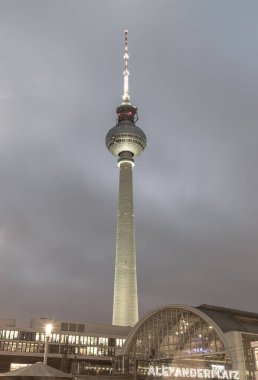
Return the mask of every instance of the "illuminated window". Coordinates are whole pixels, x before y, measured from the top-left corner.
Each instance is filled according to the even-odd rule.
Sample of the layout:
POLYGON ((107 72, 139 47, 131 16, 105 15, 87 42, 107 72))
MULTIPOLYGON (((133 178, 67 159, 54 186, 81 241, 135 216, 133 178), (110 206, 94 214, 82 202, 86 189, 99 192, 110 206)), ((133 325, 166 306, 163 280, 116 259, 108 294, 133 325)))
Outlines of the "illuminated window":
POLYGON ((96 356, 97 354, 97 347, 87 347, 87 355, 90 356, 96 356))
POLYGON ((60 334, 51 334, 51 342, 55 343, 59 343, 60 341, 60 334))
POLYGON ((116 339, 116 347, 122 347, 125 341, 125 339, 116 339))
POLYGON ((61 336, 60 334, 60 343, 64 343, 68 342, 68 335, 66 335, 62 334, 61 336))
POLYGON ((108 356, 108 348, 101 347, 103 348, 98 348, 98 352, 97 350, 98 353, 98 356, 108 356))
POLYGON ((87 352, 86 347, 75 347, 75 354, 80 355, 82 355, 86 356, 87 354, 87 352))
POLYGON ((115 349, 111 348, 112 349, 108 349, 108 356, 115 356, 115 349))
POLYGON ((12 352, 13 350, 15 352, 17 349, 17 343, 15 342, 13 342, 12 348, 12 352))
POLYGON ((255 351, 255 355, 256 365, 256 371, 258 371, 258 350, 256 347, 255 351))
POLYGON ((108 338, 103 337, 99 337, 99 345, 108 346, 108 338))
POLYGON ((97 345, 97 337, 90 337, 90 344, 93 345, 97 345))

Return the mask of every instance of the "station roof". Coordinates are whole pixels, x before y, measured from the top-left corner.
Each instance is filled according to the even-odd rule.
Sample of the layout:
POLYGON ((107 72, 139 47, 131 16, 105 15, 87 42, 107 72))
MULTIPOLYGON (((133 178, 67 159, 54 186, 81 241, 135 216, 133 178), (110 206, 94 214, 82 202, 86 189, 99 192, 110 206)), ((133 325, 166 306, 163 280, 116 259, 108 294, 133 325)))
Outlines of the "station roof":
POLYGON ((258 334, 258 313, 256 313, 221 307, 206 304, 202 304, 196 308, 211 318, 220 328, 224 332, 234 331, 238 331, 256 334, 258 334))

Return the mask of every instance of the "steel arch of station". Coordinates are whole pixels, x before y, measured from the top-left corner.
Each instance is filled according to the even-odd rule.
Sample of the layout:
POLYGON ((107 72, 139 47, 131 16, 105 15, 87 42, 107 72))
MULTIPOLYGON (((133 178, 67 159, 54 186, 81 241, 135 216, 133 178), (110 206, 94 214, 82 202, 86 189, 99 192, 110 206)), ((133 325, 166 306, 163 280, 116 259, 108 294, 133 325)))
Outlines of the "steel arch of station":
MULTIPOLYGON (((232 361, 229 347, 221 329, 212 319, 201 311, 194 307, 178 304, 175 305, 167 305, 154 309, 135 325, 129 334, 121 353, 122 356, 129 356, 141 350, 137 345, 141 345, 143 340, 147 341, 152 339, 152 335, 159 336, 164 333, 162 329, 165 329, 165 334, 163 335, 163 339, 170 340, 172 335, 166 338, 166 330, 168 335, 169 335, 168 322, 172 325, 170 327, 176 339, 183 339, 184 335, 187 342, 187 336, 190 341, 190 338, 191 331, 195 331, 195 335, 197 329, 196 325, 198 320, 202 330, 199 331, 205 331, 204 336, 200 332, 195 339, 197 341, 199 336, 202 341, 199 345, 199 353, 197 343, 193 341, 192 346, 192 351, 188 350, 191 357, 196 354, 205 354, 205 349, 208 356, 211 355, 213 350, 213 354, 216 355, 222 354, 228 357, 228 366, 232 361), (216 343, 213 342, 214 349, 208 346, 208 341, 212 333, 216 343), (151 323, 157 325, 150 330, 151 323), (174 322, 172 317, 168 319, 168 315, 175 317, 174 322), (203 340, 206 333, 207 335, 205 338, 206 342, 203 340), (207 348, 202 348, 202 343, 207 348), (164 317, 167 317, 166 322, 164 317), (191 322, 189 317, 189 316, 191 316, 191 322)), ((145 349, 148 353, 149 360, 154 358, 155 352, 149 352, 145 345, 145 349)), ((162 359, 162 356, 159 352, 158 356, 162 359)), ((159 343, 161 344, 161 338, 159 343)))

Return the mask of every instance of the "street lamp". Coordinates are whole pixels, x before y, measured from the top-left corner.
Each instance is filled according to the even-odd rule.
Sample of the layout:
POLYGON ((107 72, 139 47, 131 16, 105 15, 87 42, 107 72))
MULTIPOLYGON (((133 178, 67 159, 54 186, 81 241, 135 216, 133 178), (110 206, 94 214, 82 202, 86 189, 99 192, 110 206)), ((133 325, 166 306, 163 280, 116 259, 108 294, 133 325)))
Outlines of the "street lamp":
POLYGON ((45 329, 45 343, 44 358, 43 363, 46 364, 47 364, 48 345, 50 336, 52 331, 53 326, 51 325, 53 324, 46 324, 45 329))

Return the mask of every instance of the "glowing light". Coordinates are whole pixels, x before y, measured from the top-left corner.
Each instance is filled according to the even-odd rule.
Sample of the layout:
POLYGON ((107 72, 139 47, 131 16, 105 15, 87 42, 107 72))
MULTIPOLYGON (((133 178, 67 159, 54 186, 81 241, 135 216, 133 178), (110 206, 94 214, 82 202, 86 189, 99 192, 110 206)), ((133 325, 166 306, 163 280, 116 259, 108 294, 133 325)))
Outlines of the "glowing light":
POLYGON ((221 366, 216 366, 222 368, 211 368, 213 369, 204 368, 176 367, 163 365, 161 366, 155 366, 151 365, 148 370, 148 376, 163 377, 177 378, 179 377, 188 378, 215 379, 213 378, 239 380, 239 371, 227 370, 221 366))
POLYGON ((45 330, 46 338, 49 337, 50 337, 53 327, 53 325, 49 323, 47 325, 46 323, 45 330))
POLYGON ((118 162, 117 164, 120 169, 121 162, 122 163, 130 163, 133 168, 135 165, 133 161, 124 159, 119 161, 118 162))

